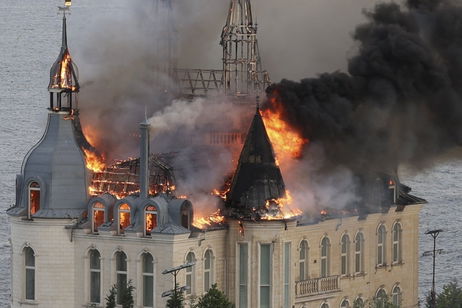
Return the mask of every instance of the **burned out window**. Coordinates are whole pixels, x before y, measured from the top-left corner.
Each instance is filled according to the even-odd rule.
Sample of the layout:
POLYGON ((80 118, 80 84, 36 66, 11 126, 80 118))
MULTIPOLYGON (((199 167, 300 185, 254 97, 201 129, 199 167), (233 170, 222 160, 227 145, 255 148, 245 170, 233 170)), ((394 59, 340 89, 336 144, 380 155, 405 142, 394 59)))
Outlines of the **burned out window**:
POLYGON ((28 300, 34 300, 35 298, 35 268, 36 270, 35 263, 35 254, 32 248, 28 247, 25 247, 23 251, 24 256, 25 274, 25 299, 28 300))
POLYGON ((28 193, 29 197, 28 202, 29 212, 28 210, 29 216, 29 217, 33 215, 39 211, 40 209, 40 187, 39 183, 35 182, 31 182, 29 185, 28 189, 28 193))
POLYGON ((97 249, 93 249, 89 251, 90 267, 90 302, 92 303, 99 304, 101 301, 101 261, 100 254, 97 249))
POLYGON ((125 233, 124 232, 124 231, 131 223, 130 210, 130 206, 127 204, 121 204, 119 208, 118 219, 119 217, 119 234, 125 233))
POLYGON ((92 232, 96 233, 97 231, 98 233, 98 227, 102 225, 104 223, 105 209, 103 204, 99 202, 97 202, 93 204, 92 211, 92 232))
POLYGON ((151 231, 157 227, 158 221, 158 215, 157 208, 154 206, 150 205, 145 208, 145 213, 144 217, 145 223, 144 222, 145 228, 145 234, 146 236, 151 235, 151 231))

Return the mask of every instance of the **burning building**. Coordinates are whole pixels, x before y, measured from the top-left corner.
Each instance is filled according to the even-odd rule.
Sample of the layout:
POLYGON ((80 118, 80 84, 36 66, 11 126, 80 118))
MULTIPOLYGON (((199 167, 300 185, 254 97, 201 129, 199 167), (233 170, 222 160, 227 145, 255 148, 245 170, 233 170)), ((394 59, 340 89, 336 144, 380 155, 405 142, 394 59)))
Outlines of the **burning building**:
MULTIPOLYGON (((169 162, 175 154, 150 154, 149 124, 145 121, 140 126, 140 158, 119 162, 111 167, 105 166, 101 156, 83 134, 80 124, 76 94, 79 90, 77 68, 73 62, 67 45, 66 18, 64 13, 62 49, 50 75, 50 104, 47 126, 43 137, 27 154, 16 182, 16 204, 7 210, 11 226, 12 264, 12 286, 11 307, 33 305, 39 307, 101 307, 111 286, 123 287, 131 280, 135 288, 135 306, 140 307, 164 307, 166 300, 160 295, 173 287, 172 278, 162 274, 163 270, 189 264, 177 277, 180 284, 185 285, 187 303, 195 296, 203 295, 215 282, 239 308, 266 307, 348 307, 374 299, 382 300, 389 296, 398 307, 415 307, 418 302, 417 293, 418 273, 417 269, 419 208, 426 201, 409 194, 410 189, 399 182, 396 176, 380 175, 364 177, 362 203, 348 209, 334 210, 335 204, 310 217, 293 203, 290 191, 286 187, 273 146, 278 146, 267 129, 272 124, 261 117, 270 115, 257 108, 247 133, 227 136, 230 143, 241 138, 243 144, 236 168, 222 191, 215 191, 219 210, 212 204, 210 214, 198 216, 195 205, 185 196, 176 196, 176 183, 181 174, 172 169, 169 162)), ((249 1, 232 0, 223 38, 225 64, 220 85, 235 94, 248 94, 264 84, 257 77, 260 71, 258 50, 249 1), (232 54, 232 50, 247 48, 249 57, 245 61, 232 54)), ((295 135, 294 144, 302 144, 308 141, 295 135)), ((285 129, 281 133, 293 137, 292 132, 285 129)), ((296 157, 299 153, 290 147, 289 152, 296 157)))

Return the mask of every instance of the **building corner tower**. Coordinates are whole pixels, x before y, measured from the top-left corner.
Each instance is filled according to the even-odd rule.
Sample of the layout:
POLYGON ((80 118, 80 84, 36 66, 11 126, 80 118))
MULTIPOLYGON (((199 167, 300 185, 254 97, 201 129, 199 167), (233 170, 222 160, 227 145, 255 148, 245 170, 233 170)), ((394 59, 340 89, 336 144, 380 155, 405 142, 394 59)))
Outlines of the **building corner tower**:
POLYGON ((62 29, 62 45, 58 58, 51 68, 48 90, 50 94, 50 98, 47 125, 43 136, 35 146, 25 156, 20 173, 16 180, 16 204, 7 211, 11 227, 12 261, 11 307, 21 307, 25 305, 33 305, 37 307, 73 307, 75 302, 74 268, 74 250, 71 226, 83 217, 88 197, 88 173, 85 163, 85 157, 79 144, 81 133, 77 115, 78 113, 76 95, 79 90, 77 68, 71 58, 67 44, 66 17, 64 10, 62 29))

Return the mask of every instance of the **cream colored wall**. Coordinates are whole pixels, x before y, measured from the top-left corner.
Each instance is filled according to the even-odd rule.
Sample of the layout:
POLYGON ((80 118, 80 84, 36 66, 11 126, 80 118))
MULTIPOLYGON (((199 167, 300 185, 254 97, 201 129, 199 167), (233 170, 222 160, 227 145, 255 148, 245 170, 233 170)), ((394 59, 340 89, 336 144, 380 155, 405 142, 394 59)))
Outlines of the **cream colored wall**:
POLYGON ((74 256, 74 243, 70 243, 70 230, 66 230, 64 226, 70 224, 71 220, 55 219, 36 219, 29 221, 14 217, 9 217, 11 229, 12 261, 11 307, 26 307, 49 308, 75 307, 76 298, 75 293, 76 287, 74 277, 76 270, 74 256), (25 278, 24 259, 23 250, 25 246, 31 247, 35 254, 35 301, 24 301, 25 278))
MULTIPOLYGON (((345 297, 352 304, 356 297, 372 298, 380 287, 384 288, 389 296, 393 285, 399 284, 403 293, 402 307, 416 307, 418 299, 418 243, 419 205, 405 207, 404 212, 396 212, 393 206, 387 214, 371 214, 364 220, 360 220, 356 217, 326 220, 317 224, 296 227, 295 222, 287 223, 271 221, 255 223, 243 222, 244 232, 240 234, 238 222, 231 222, 227 241, 231 243, 248 242, 250 246, 251 282, 249 307, 259 307, 259 301, 258 248, 260 243, 273 243, 273 270, 272 299, 273 307, 283 307, 283 263, 282 259, 284 242, 292 242, 292 268, 291 277, 293 281, 291 288, 292 292, 291 296, 294 307, 319 307, 323 302, 327 302, 331 307, 340 307, 341 302, 345 297), (309 244, 309 270, 310 278, 320 278, 320 248, 322 237, 327 236, 330 240, 330 275, 340 275, 340 247, 341 238, 346 232, 350 237, 350 253, 349 266, 352 273, 354 264, 354 238, 358 231, 362 231, 365 238, 364 275, 342 277, 340 281, 340 292, 301 298, 295 298, 295 283, 299 271, 298 266, 299 244, 304 238, 309 244), (402 258, 404 263, 397 265, 391 265, 392 247, 392 226, 398 220, 401 224, 403 229, 402 258), (388 265, 383 268, 376 268, 377 228, 382 222, 386 227, 386 261, 388 265)), ((236 273, 237 263, 236 256, 236 245, 229 244, 230 254, 228 272, 236 273)), ((233 277, 228 283, 228 295, 237 302, 237 278, 233 277)))

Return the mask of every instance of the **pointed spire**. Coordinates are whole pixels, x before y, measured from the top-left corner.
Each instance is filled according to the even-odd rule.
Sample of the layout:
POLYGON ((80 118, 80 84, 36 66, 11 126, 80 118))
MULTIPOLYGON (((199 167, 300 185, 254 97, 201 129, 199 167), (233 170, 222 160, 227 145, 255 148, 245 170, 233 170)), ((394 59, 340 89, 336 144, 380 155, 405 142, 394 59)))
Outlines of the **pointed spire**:
POLYGON ((67 26, 66 15, 65 11, 63 11, 63 15, 62 30, 62 44, 61 48, 63 49, 67 49, 68 48, 67 41, 67 26))
POLYGON ((232 181, 231 188, 227 198, 227 206, 236 210, 240 210, 244 209, 244 212, 248 212, 265 207, 266 201, 278 199, 285 196, 285 186, 280 169, 277 165, 272 146, 264 125, 258 106, 243 147, 239 160, 237 169, 232 181))

